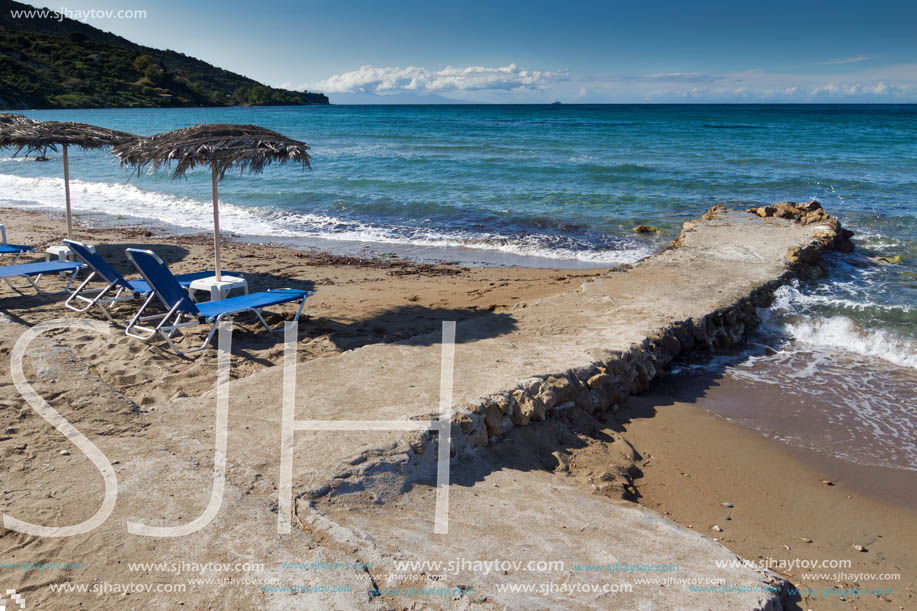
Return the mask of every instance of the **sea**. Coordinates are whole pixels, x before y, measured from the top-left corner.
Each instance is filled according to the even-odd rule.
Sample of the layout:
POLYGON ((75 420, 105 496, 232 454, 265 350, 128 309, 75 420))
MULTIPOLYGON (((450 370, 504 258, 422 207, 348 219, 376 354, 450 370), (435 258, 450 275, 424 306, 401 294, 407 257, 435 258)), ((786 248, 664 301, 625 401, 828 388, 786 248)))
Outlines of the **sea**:
MULTIPOLYGON (((312 169, 275 164, 259 175, 227 174, 220 185, 221 227, 241 239, 359 255, 393 256, 464 264, 584 268, 630 263, 658 252, 680 232, 681 225, 717 203, 743 208, 776 202, 817 200, 855 233, 853 254, 830 254, 827 276, 779 288, 771 307, 760 310, 761 326, 742 349, 710 359, 680 361, 673 369, 679 375, 693 372, 742 384, 752 393, 765 392, 781 399, 750 411, 741 401, 716 407, 723 416, 785 443, 865 465, 917 471, 917 105, 551 105, 337 106, 241 108, 55 110, 24 112, 34 119, 80 121, 144 135, 210 122, 259 124, 310 144, 312 169), (634 234, 638 223, 660 228, 659 234, 634 234)), ((109 225, 155 225, 177 233, 211 231, 211 177, 206 167, 174 181, 167 172, 131 174, 108 151, 72 151, 69 157, 73 208, 81 219, 109 225)), ((0 150, 0 206, 59 212, 64 208, 62 168, 56 152, 47 163, 0 150)))

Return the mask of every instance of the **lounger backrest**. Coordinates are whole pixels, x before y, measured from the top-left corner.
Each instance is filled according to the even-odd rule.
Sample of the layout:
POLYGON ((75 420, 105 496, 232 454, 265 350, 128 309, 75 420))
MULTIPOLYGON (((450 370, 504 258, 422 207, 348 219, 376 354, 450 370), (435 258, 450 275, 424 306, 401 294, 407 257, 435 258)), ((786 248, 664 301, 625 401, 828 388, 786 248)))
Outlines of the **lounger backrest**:
POLYGON ((178 304, 178 309, 192 315, 198 315, 199 311, 185 290, 179 283, 163 261, 153 251, 128 248, 126 254, 166 307, 170 310, 178 304))
POLYGON ((5 244, 7 243, 5 227, 1 224, 0 225, 0 244, 5 244))
POLYGON ((110 283, 116 283, 125 287, 130 288, 128 284, 122 276, 115 270, 100 256, 90 250, 86 244, 79 242, 65 239, 64 242, 80 259, 100 274, 110 283))

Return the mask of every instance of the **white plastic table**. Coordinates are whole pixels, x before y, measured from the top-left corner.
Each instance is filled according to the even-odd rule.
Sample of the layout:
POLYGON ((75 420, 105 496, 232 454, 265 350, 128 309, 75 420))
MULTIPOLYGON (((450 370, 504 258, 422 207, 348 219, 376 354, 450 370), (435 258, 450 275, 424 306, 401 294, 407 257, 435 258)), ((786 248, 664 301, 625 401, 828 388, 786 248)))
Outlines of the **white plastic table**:
MULTIPOLYGON (((45 252, 45 257, 46 261, 51 261, 53 256, 60 260, 73 260, 73 253, 68 246, 61 244, 48 247, 45 252)), ((87 245, 88 250, 95 253, 96 251, 93 245, 87 245)))
POLYGON ((220 282, 217 281, 215 276, 208 277, 195 280, 189 285, 189 294, 196 302, 195 295, 196 291, 206 291, 210 293, 210 297, 212 301, 223 299, 227 297, 230 291, 241 288, 247 295, 249 291, 247 282, 244 278, 224 275, 222 275, 220 282))

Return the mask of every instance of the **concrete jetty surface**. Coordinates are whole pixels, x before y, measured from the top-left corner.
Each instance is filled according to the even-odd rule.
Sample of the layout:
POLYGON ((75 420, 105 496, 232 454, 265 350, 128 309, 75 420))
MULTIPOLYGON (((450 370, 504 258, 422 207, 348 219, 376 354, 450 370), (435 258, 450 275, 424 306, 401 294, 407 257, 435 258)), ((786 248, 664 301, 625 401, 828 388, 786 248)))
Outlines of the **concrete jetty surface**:
MULTIPOLYGON (((661 254, 590 280, 571 291, 463 322, 455 328, 451 405, 451 445, 448 534, 433 534, 440 433, 433 431, 297 430, 292 439, 292 533, 277 535, 284 369, 276 366, 228 384, 229 406, 225 489, 216 519, 194 534, 172 538, 150 538, 126 534, 126 520, 161 526, 186 524, 205 511, 213 488, 216 392, 155 405, 127 430, 93 439, 91 421, 86 433, 115 464, 120 487, 118 504, 104 525, 84 535, 54 540, 15 535, 16 544, 75 558, 90 552, 111 558, 106 574, 129 578, 132 572, 117 559, 143 547, 147 557, 205 556, 215 562, 265 563, 258 576, 314 592, 264 592, 259 585, 232 589, 198 586, 186 595, 191 608, 250 606, 255 608, 384 609, 396 607, 514 609, 782 609, 781 581, 775 575, 745 566, 710 534, 684 528, 651 511, 575 486, 559 473, 519 466, 506 451, 517 427, 549 427, 612 410, 631 393, 645 389, 679 353, 700 348, 722 348, 739 341, 756 322, 755 308, 765 305, 772 291, 795 274, 815 273, 820 255, 833 248, 848 248, 847 235, 834 220, 807 204, 751 214, 716 208, 684 230, 680 238, 661 254), (338 568, 283 568, 282 563, 339 563, 338 568), (639 566, 643 569, 583 571, 577 565, 639 566), (698 591, 718 583, 722 591, 698 591), (670 582, 636 583, 653 577, 670 582)), ((295 421, 344 421, 435 422, 439 418, 443 346, 440 333, 396 343, 368 345, 336 356, 297 364, 295 421)), ((115 404, 102 382, 82 373, 78 361, 42 338, 34 344, 46 373, 115 404)), ((67 476, 95 482, 68 490, 68 503, 90 517, 101 501, 103 485, 91 464, 67 476)), ((608 439, 611 452, 632 460, 633 450, 621 439, 608 439)), ((155 595, 131 594, 135 608, 157 608, 155 595)), ((30 486, 51 485, 60 472, 33 477, 30 486)))

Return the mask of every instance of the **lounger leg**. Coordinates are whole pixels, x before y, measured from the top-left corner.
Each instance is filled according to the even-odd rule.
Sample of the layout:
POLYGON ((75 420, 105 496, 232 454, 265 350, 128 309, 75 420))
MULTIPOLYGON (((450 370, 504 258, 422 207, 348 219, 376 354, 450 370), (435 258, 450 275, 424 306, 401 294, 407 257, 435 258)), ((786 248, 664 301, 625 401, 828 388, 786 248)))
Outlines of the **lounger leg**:
POLYGON ((208 333, 202 344, 196 348, 182 352, 172 343, 171 339, 167 338, 173 349, 181 355, 197 353, 206 349, 213 337, 220 323, 224 317, 224 315, 219 315, 214 320, 208 333))
MULTIPOLYGON (((47 298, 51 295, 58 294, 63 294, 69 292, 69 289, 79 270, 79 267, 73 270, 63 290, 51 293, 47 293, 40 288, 38 284, 44 274, 38 274, 33 277, 31 276, 25 276, 30 285, 37 293, 39 295, 47 298)), ((18 291, 18 289, 7 280, 11 287, 18 291)))
POLYGON ((305 302, 309 295, 307 294, 308 295, 304 295, 300 303, 300 305, 295 316, 294 317, 292 322, 296 322, 299 320, 301 313, 304 308, 305 302))
POLYGON ((110 300, 108 300, 109 307, 106 307, 100 299, 101 295, 109 291, 115 284, 111 284, 96 298, 98 307, 102 310, 103 313, 110 322, 115 323, 115 320, 108 309, 119 301, 124 291, 124 287, 120 287, 118 291, 114 294, 110 300))
MULTIPOLYGON (((24 251, 18 251, 10 265, 15 265, 24 253, 24 251)), ((0 253, 0 258, 2 258, 8 253, 0 253)))
POLYGON ((80 269, 81 268, 75 268, 71 274, 62 292, 68 292, 80 269))
POLYGON ((201 346, 188 352, 192 352, 190 353, 201 351, 207 348, 214 335, 217 328, 223 317, 221 315, 216 318, 213 323, 204 341, 201 346))
POLYGON ((65 302, 65 306, 77 312, 84 312, 88 310, 98 303, 101 299, 115 284, 110 284, 93 297, 86 297, 81 294, 84 289, 93 278, 96 272, 92 272, 72 293, 65 302), (87 302, 86 307, 80 307, 73 305, 73 300, 79 300, 87 302))
POLYGON ((212 327, 207 339, 201 347, 196 349, 185 351, 180 350, 172 338, 176 330, 181 327, 197 325, 198 323, 194 321, 185 323, 181 323, 181 319, 184 314, 181 310, 176 312, 179 304, 177 304, 166 316, 156 329, 164 338, 172 350, 176 352, 179 356, 184 356, 185 354, 197 352, 204 349, 212 336, 216 326, 216 322, 212 327), (170 326, 165 324, 174 311, 176 313, 174 321, 170 326))
MULTIPOLYGON (((173 340, 172 337, 176 328, 173 324, 167 333, 163 328, 158 328, 160 334, 165 340, 171 349, 176 352, 179 356, 183 356, 185 353, 181 350, 178 347, 173 340)), ((175 324, 179 323, 181 316, 180 312, 176 318, 175 324)))
POLYGON ((38 283, 40 280, 42 275, 40 274, 33 279, 31 276, 26 276, 27 281, 28 281, 37 294, 46 298, 49 298, 47 294, 39 288, 38 283))
MULTIPOLYGON (((155 297, 155 292, 149 295, 138 311, 130 321, 125 329, 126 335, 145 341, 149 340, 152 336, 156 334, 157 330, 138 326, 138 322, 143 321, 155 319, 157 317, 141 317, 144 311, 155 297), (149 333, 144 335, 131 331, 136 328, 149 333)), ((164 316, 166 318, 172 313, 170 312, 164 316)))
POLYGON ((270 327, 263 317, 261 313, 260 309, 254 309, 254 308, 249 311, 253 312, 258 319, 267 330, 268 332, 273 333, 274 331, 270 327))
MULTIPOLYGON (((106 318, 109 322, 114 323, 115 321, 108 309, 100 300, 96 300, 96 304, 106 318)), ((114 303, 114 301, 111 302, 114 303)))

